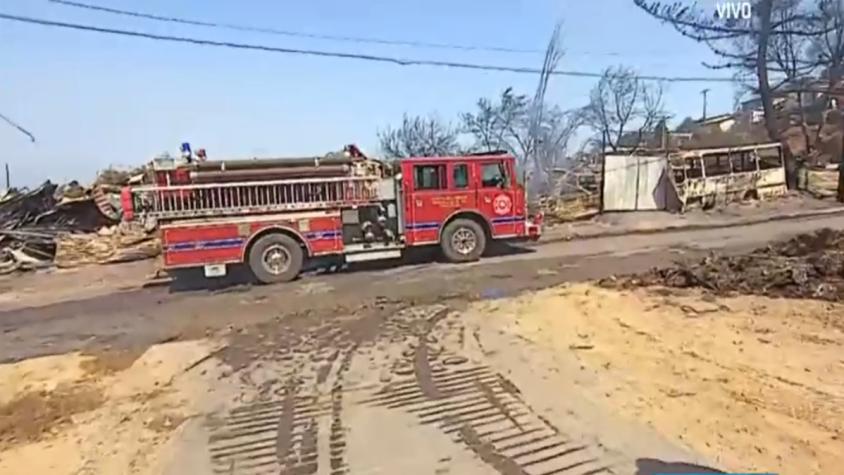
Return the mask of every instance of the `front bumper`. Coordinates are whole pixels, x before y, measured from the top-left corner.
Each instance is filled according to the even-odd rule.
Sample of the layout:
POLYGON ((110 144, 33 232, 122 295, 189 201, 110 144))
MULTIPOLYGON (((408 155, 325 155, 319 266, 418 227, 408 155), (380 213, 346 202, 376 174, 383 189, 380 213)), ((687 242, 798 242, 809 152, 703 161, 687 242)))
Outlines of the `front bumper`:
POLYGON ((543 216, 540 214, 535 216, 529 216, 525 223, 525 230, 527 238, 532 241, 537 241, 541 237, 542 231, 542 221, 543 216))

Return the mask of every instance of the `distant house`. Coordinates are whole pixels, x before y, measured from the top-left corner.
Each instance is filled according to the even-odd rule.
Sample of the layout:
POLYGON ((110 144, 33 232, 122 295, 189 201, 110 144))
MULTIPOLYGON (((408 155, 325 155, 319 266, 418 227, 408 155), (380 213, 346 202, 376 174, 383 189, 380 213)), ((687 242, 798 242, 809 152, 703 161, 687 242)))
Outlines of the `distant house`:
MULTIPOLYGON (((779 120, 787 120, 792 124, 799 121, 801 109, 808 125, 817 125, 822 122, 824 110, 837 109, 844 103, 844 81, 834 88, 830 88, 829 83, 826 79, 816 78, 807 78, 787 83, 773 91, 773 106, 779 120)), ((753 122, 761 122, 765 119, 761 98, 755 97, 741 103, 739 111, 751 115, 753 122)))
POLYGON ((652 131, 641 133, 639 131, 624 133, 614 153, 646 153, 687 150, 703 148, 741 146, 763 143, 768 141, 767 133, 761 124, 754 124, 749 120, 749 116, 742 114, 722 114, 702 119, 695 120, 687 117, 675 130, 670 130, 663 121, 652 131))
POLYGON ((723 114, 695 121, 698 127, 692 132, 696 132, 702 129, 717 129, 725 132, 731 129, 736 124, 737 118, 732 114, 723 114))
MULTIPOLYGON (((650 149, 655 148, 652 143, 653 139, 653 133, 636 131, 625 132, 617 141, 615 151, 622 152, 631 152, 640 149, 650 149)), ((612 151, 612 147, 607 146, 607 150, 612 151)))
MULTIPOLYGON (((841 127, 832 123, 831 115, 844 113, 844 79, 834 88, 830 88, 824 72, 819 78, 809 78, 784 84, 773 92, 773 106, 775 114, 775 124, 792 155, 819 165, 839 161, 842 153, 841 127)), ((700 119, 685 118, 673 131, 663 121, 652 130, 645 132, 634 131, 623 134, 615 149, 606 152, 644 154, 710 148, 748 146, 770 142, 761 101, 758 97, 742 102, 734 113, 716 115, 700 119)))
POLYGON ((659 122, 652 131, 633 131, 623 134, 618 143, 615 152, 653 151, 656 150, 669 150, 683 148, 693 137, 691 130, 688 131, 679 129, 672 131, 667 127, 665 120, 659 122))
MULTIPOLYGON (((753 115, 754 122, 760 122, 764 116, 763 113, 764 112, 761 98, 756 97, 745 101, 740 104, 739 112, 754 114, 753 115)), ((773 104, 775 110, 780 110, 787 101, 787 97, 774 97, 773 104)))
MULTIPOLYGON (((832 123, 836 121, 830 116, 839 114, 844 106, 844 80, 831 88, 826 71, 816 78, 809 78, 784 84, 773 92, 773 103, 776 123, 791 153, 796 156, 806 158, 811 164, 818 165, 840 161, 841 152, 841 127, 832 123), (807 141, 810 146, 807 150, 807 141)), ((763 107, 759 98, 753 98, 742 103, 738 113, 750 117, 751 123, 761 125, 764 121, 763 107)))

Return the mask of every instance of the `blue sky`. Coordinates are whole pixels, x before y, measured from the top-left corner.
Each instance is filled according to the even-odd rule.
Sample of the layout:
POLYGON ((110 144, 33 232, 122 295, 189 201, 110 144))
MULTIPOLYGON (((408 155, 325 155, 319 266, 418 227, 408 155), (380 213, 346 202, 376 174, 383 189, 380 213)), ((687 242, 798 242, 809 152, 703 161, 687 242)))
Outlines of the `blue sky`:
MULTIPOLYGON (((92 181, 96 171, 111 165, 142 164, 161 151, 176 153, 182 140, 207 149, 210 158, 255 156, 319 155, 355 142, 371 153, 377 152, 376 130, 400 120, 403 113, 436 114, 448 120, 471 108, 480 96, 494 96, 510 85, 520 92, 532 93, 536 77, 509 73, 453 70, 431 67, 406 67, 339 59, 295 56, 168 43, 73 31, 0 21, 0 111, 30 129, 39 140, 34 144, 13 129, 0 123, 0 162, 9 162, 14 185, 35 185, 44 179, 92 181)), ((524 49, 543 49, 557 18, 564 22, 563 43, 567 52, 559 69, 599 72, 609 65, 626 64, 645 74, 722 77, 725 73, 705 69, 700 61, 713 59, 708 50, 649 17, 627 0, 354 0, 287 0, 89 0, 100 5, 203 20, 329 34, 464 44, 482 44, 524 49)), ((477 52, 348 43, 175 25, 75 9, 41 0, 2 0, 1 12, 49 19, 168 34, 279 46, 457 61, 539 67, 542 55, 477 52)), ((678 117, 701 114, 701 88, 711 87, 709 113, 730 110, 734 96, 731 84, 674 83, 667 87, 667 107, 678 117)), ((564 108, 583 106, 596 79, 560 77, 553 80, 546 98, 564 108)))

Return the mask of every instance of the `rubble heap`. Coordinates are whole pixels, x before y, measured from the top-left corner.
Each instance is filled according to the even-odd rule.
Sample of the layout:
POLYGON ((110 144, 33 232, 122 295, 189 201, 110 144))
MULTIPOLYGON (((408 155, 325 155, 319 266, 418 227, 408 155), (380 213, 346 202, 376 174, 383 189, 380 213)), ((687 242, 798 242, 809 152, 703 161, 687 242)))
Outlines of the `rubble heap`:
POLYGON ((33 190, 8 190, 0 196, 0 274, 54 266, 67 267, 92 263, 117 262, 155 256, 159 251, 158 241, 143 230, 121 223, 120 187, 128 182, 130 174, 107 169, 98 176, 93 187, 84 187, 74 181, 61 186, 48 181, 33 190))
POLYGON ((68 268, 91 264, 109 264, 139 260, 156 257, 161 253, 161 245, 159 239, 139 225, 127 223, 122 223, 114 226, 102 228, 95 233, 77 234, 61 234, 56 241, 56 252, 54 258, 54 264, 60 268, 68 268))
POLYGON ((555 224, 589 218, 599 213, 600 205, 601 169, 593 162, 580 162, 575 164, 569 169, 557 169, 553 171, 553 186, 549 194, 540 195, 536 204, 543 213, 548 224, 555 224))
POLYGON ((653 285, 680 288, 694 287, 703 288, 718 293, 733 293, 795 298, 807 298, 834 301, 844 301, 844 232, 830 229, 823 229, 813 233, 799 235, 789 240, 777 242, 747 254, 734 256, 713 254, 694 264, 678 264, 671 268, 654 269, 642 275, 602 280, 601 285, 617 287, 649 286, 653 285))

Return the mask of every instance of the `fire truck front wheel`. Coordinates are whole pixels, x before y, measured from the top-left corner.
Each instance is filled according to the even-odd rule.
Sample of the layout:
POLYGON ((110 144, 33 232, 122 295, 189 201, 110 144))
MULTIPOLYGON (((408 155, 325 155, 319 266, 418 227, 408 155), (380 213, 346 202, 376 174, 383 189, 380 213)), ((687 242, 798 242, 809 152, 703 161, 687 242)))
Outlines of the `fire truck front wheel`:
POLYGON ((258 239, 250 249, 248 257, 248 264, 255 277, 261 282, 266 284, 291 281, 297 277, 303 267, 304 254, 302 248, 296 240, 284 234, 269 234, 258 239))
POLYGON ((469 262, 478 260, 484 252, 486 245, 486 236, 482 227, 475 221, 467 219, 457 219, 446 225, 442 233, 441 240, 441 245, 443 253, 448 260, 452 262, 469 262))

